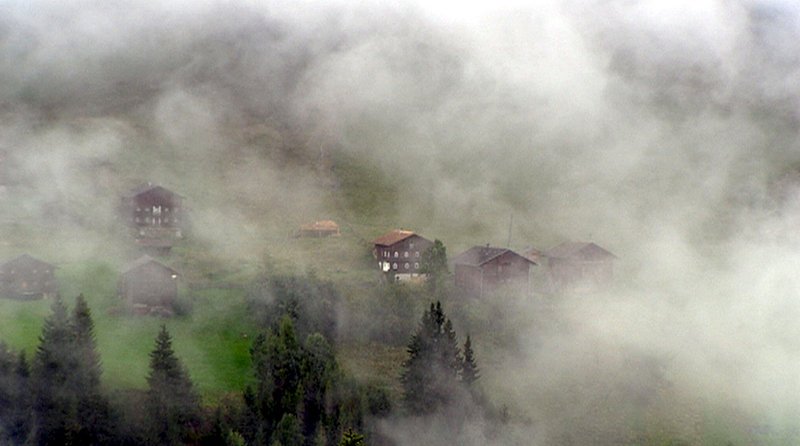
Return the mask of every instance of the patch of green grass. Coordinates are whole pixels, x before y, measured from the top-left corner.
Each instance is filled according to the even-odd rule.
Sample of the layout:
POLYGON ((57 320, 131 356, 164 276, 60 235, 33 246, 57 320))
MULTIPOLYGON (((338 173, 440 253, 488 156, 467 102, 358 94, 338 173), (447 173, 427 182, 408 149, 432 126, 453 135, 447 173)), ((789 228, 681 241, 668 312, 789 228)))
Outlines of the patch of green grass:
POLYGON ((402 395, 402 390, 399 379, 402 368, 402 362, 407 358, 406 347, 394 347, 376 343, 363 344, 359 343, 350 343, 338 346, 337 359, 344 370, 356 379, 363 382, 371 382, 388 389, 393 400, 398 401, 402 395))

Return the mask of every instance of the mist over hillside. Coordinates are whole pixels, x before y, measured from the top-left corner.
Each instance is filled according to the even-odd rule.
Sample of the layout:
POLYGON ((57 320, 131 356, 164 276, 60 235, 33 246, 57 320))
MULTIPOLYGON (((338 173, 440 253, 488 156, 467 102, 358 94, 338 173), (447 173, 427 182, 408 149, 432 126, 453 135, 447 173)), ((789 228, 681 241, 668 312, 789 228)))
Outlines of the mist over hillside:
MULTIPOLYGON (((10 1, 0 5, 0 228, 9 238, 21 221, 40 221, 47 228, 78 229, 84 238, 51 248, 57 260, 100 257, 125 249, 108 243, 117 221, 113 211, 120 193, 142 181, 160 182, 188 197, 194 236, 223 259, 260 258, 299 223, 331 216, 357 226, 363 238, 393 227, 405 227, 444 241, 452 255, 474 244, 506 245, 513 214, 512 246, 546 248, 565 240, 593 240, 617 254, 619 288, 607 295, 566 299, 556 309, 569 326, 542 335, 535 304, 517 303, 500 310, 520 344, 515 353, 485 352, 484 381, 530 424, 515 425, 508 443, 525 444, 533 437, 545 444, 577 425, 574 441, 613 438, 608 406, 621 406, 641 373, 630 370, 629 356, 654 358, 656 372, 672 389, 662 403, 714 406, 783 433, 798 410, 796 376, 800 371, 798 215, 798 184, 790 174, 799 165, 800 79, 800 11, 791 1, 554 1, 450 9, 409 2, 169 2, 144 6, 124 1, 10 1), (557 399, 565 391, 575 399, 557 399)), ((408 445, 419 425, 387 425, 386 432, 408 445)), ((664 423, 692 434, 689 422, 669 414, 664 423)), ((481 434, 468 431, 461 444, 483 444, 481 434)), ((434 441, 442 434, 428 425, 422 432, 434 441)), ((648 381, 640 392, 662 395, 648 381)), ((32 243, 47 250, 47 239, 32 243)), ((654 418, 670 411, 658 406, 654 418)))

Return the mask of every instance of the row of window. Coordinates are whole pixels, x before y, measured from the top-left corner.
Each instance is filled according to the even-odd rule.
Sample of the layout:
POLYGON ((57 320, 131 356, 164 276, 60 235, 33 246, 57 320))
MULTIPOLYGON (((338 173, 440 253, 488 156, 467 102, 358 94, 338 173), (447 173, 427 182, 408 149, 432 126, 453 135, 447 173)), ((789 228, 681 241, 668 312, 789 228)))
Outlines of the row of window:
MULTIPOLYGON (((383 257, 386 258, 391 258, 392 256, 391 252, 389 251, 384 250, 383 253, 383 257)), ((410 255, 408 251, 404 251, 403 256, 404 258, 408 258, 410 255)), ((394 251, 394 258, 399 258, 400 256, 398 251, 394 251)), ((417 251, 414 252, 414 257, 419 258, 421 254, 417 251)))
MULTIPOLYGON (((162 207, 158 206, 154 206, 151 208, 148 207, 144 208, 145 213, 146 212, 150 212, 152 208, 152 213, 160 214, 162 210, 162 208, 162 207)), ((166 207, 164 208, 163 208, 164 212, 170 212, 170 208, 166 207)), ((135 212, 141 212, 143 208, 137 207, 135 212)), ((178 210, 178 208, 175 208, 176 213, 178 210)))
MULTIPOLYGON (((409 262, 407 262, 403 264, 403 269, 407 270, 410 269, 411 265, 409 262)), ((394 262, 396 263, 392 263, 392 269, 396 271, 397 269, 398 271, 398 263, 394 262)), ((419 264, 420 263, 416 262, 413 265, 414 269, 419 269, 419 264)))
MULTIPOLYGON (((169 223, 170 221, 169 217, 164 217, 159 220, 160 223, 169 223)), ((144 223, 149 223, 151 222, 151 218, 149 217, 145 217, 144 221, 146 222, 144 223)), ((138 223, 142 221, 139 217, 135 217, 135 222, 138 223)), ((175 217, 172 220, 173 223, 177 223, 179 218, 175 217)), ((152 220, 153 224, 157 221, 154 217, 152 220)))

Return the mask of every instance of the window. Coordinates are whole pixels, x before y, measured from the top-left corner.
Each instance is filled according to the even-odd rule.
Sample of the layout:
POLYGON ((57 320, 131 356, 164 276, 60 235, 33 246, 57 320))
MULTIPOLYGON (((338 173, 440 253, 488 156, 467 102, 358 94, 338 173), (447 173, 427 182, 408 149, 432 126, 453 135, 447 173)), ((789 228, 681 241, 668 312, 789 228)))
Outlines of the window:
POLYGON ((418 258, 420 257, 420 254, 417 250, 415 253, 415 257, 418 258))
POLYGON ((414 268, 417 269, 419 269, 419 263, 415 262, 414 264, 414 268))
POLYGON ((399 253, 400 252, 396 251, 394 253, 394 258, 398 258, 399 257, 399 253))
POLYGON ((412 242, 409 243, 409 248, 412 249, 414 248, 414 243, 412 242))
POLYGON ((397 263, 393 263, 392 268, 394 269, 392 270, 397 270, 398 266, 398 264, 397 263))
POLYGON ((410 265, 409 264, 407 261, 404 265, 404 269, 408 270, 410 265))

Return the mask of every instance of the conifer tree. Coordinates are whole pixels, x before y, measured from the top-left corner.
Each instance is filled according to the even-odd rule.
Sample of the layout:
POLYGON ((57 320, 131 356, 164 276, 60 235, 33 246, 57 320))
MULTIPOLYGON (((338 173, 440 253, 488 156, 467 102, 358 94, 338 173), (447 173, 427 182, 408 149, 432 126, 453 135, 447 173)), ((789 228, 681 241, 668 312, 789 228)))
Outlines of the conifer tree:
POLYGON ((112 416, 109 403, 102 394, 100 388, 101 367, 94 334, 94 325, 90 310, 84 297, 81 293, 76 299, 76 303, 72 315, 74 369, 70 384, 76 397, 76 405, 77 419, 75 425, 74 441, 78 444, 88 445, 95 444, 106 444, 112 440, 113 436, 112 416))
POLYGON ((149 423, 149 436, 152 444, 167 445, 180 444, 187 439, 199 417, 198 399, 195 393, 190 379, 185 369, 175 354, 172 348, 172 338, 163 324, 160 331, 155 340, 155 348, 150 354, 150 372, 147 379, 148 383, 147 399, 149 423))
POLYGON ((468 335, 464 344, 463 351, 463 358, 461 370, 461 380, 467 387, 471 387, 474 382, 478 380, 480 376, 473 350, 471 346, 471 337, 468 335))
POLYGON ((408 410, 415 414, 423 414, 431 412, 448 402, 456 389, 461 367, 461 359, 456 337, 452 324, 446 317, 439 302, 430 305, 430 307, 423 315, 420 326, 412 337, 407 350, 409 357, 404 361, 401 380, 404 390, 404 401, 408 410))
POLYGON ((33 405, 33 436, 32 443, 38 445, 56 445, 71 444, 73 440, 73 430, 76 417, 77 398, 71 388, 72 372, 75 366, 75 357, 73 353, 74 335, 66 307, 58 297, 51 306, 52 313, 44 322, 32 368, 32 387, 35 391, 33 405))
POLYGON ((359 434, 351 429, 353 428, 349 428, 344 433, 340 442, 339 441, 339 446, 364 446, 364 436, 359 434))

